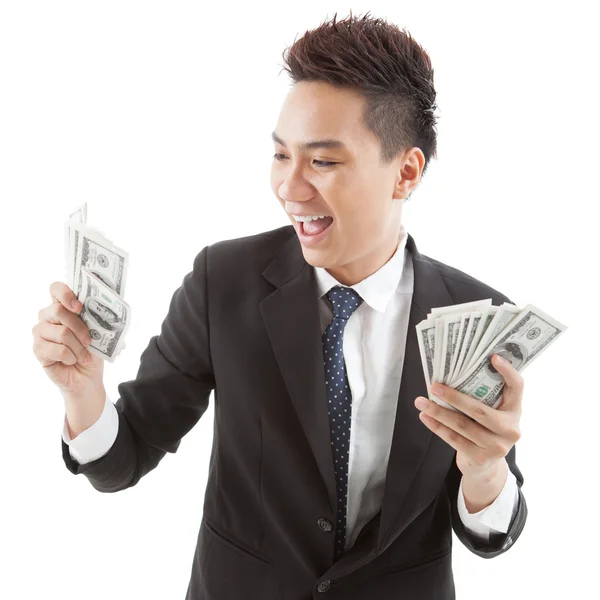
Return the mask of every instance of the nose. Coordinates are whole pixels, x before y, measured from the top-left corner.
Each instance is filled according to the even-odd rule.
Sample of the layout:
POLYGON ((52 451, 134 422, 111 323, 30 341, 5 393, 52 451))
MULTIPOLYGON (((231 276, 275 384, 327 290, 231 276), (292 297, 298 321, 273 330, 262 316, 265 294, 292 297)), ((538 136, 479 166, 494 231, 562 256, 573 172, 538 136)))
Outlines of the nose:
POLYGON ((302 169, 300 166, 296 168, 289 167, 284 174, 280 174, 278 178, 278 193, 281 198, 288 198, 297 197, 298 202, 304 198, 308 200, 314 195, 314 188, 307 180, 302 173, 302 169))

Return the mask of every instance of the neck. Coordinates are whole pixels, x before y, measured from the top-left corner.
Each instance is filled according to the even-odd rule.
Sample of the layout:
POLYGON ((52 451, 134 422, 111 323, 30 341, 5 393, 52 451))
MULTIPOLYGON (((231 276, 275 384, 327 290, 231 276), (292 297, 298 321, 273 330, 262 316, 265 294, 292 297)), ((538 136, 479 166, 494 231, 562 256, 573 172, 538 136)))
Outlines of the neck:
POLYGON ((347 286, 351 286, 359 283, 383 267, 392 257, 406 234, 404 227, 402 225, 398 234, 389 242, 377 248, 370 254, 362 258, 357 261, 338 268, 325 269, 326 271, 340 283, 347 286))

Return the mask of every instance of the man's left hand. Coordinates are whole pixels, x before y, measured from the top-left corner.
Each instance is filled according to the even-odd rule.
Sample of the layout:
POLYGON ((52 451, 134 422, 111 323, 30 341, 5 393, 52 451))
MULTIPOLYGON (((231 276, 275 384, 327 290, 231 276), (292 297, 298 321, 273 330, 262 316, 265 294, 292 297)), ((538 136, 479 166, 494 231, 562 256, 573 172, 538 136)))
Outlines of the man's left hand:
POLYGON ((425 425, 456 450, 456 464, 464 476, 477 477, 496 471, 521 435, 519 426, 521 411, 524 382, 520 373, 507 361, 500 360, 496 354, 492 358, 494 368, 501 374, 505 381, 500 404, 495 409, 485 405, 472 397, 443 384, 435 383, 431 385, 431 393, 462 412, 455 412, 423 397, 417 397, 415 405, 422 399, 426 403, 424 408, 416 406, 422 411, 419 416, 425 425))

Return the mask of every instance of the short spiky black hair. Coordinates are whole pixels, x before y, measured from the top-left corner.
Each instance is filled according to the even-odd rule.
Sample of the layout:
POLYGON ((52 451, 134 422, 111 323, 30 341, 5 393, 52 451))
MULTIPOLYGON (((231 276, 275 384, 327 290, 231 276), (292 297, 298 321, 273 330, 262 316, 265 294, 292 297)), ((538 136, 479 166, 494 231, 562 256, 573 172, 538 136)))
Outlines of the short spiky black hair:
POLYGON ((363 117, 364 124, 377 136, 381 143, 381 163, 387 165, 402 151, 418 146, 425 156, 423 176, 432 157, 436 158, 437 138, 435 108, 436 93, 433 81, 433 71, 428 54, 407 32, 388 22, 365 15, 362 19, 353 16, 350 10, 350 17, 336 22, 337 12, 333 19, 306 33, 283 52, 284 68, 290 75, 293 84, 302 81, 322 81, 341 88, 349 88, 362 94, 367 100, 363 117))

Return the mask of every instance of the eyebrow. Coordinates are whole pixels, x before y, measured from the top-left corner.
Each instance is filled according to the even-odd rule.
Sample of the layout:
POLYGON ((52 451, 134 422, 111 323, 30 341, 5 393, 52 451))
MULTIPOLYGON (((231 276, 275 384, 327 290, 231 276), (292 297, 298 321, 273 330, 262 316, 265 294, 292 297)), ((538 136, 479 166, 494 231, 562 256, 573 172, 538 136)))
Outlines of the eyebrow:
MULTIPOLYGON (((300 150, 306 150, 318 148, 347 149, 347 146, 341 140, 331 139, 326 139, 322 140, 316 140, 299 144, 300 150)), ((286 144, 273 130, 272 135, 272 140, 287 148, 286 144)))

